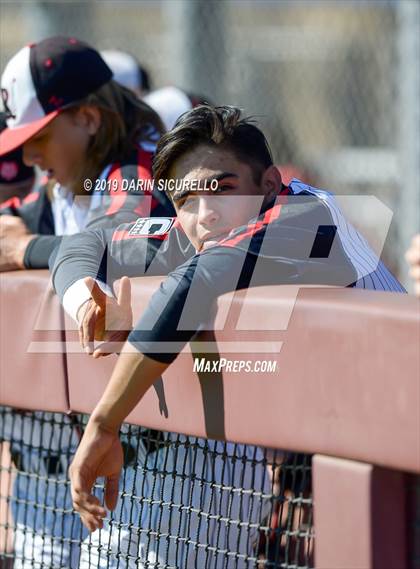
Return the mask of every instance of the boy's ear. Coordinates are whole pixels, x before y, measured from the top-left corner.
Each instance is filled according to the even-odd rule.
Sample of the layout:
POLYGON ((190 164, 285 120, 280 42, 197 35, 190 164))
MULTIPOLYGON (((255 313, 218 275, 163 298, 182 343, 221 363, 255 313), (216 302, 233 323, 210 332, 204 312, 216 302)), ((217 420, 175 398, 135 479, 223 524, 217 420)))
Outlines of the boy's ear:
POLYGON ((276 166, 270 165, 264 172, 262 176, 261 185, 264 191, 264 194, 268 197, 274 197, 278 192, 281 187, 282 183, 282 178, 280 172, 276 166))
POLYGON ((95 135, 99 129, 101 122, 101 115, 100 111, 97 107, 91 106, 81 106, 78 110, 76 117, 76 121, 82 126, 86 127, 89 135, 95 135))

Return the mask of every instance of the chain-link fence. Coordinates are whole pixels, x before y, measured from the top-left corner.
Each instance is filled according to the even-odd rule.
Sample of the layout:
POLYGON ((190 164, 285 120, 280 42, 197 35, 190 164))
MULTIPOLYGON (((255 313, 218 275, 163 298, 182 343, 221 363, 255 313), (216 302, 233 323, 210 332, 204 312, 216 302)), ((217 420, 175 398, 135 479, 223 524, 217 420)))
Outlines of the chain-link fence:
MULTIPOLYGON (((89 535, 72 509, 67 469, 86 423, 86 417, 43 412, 26 412, 0 406, 0 564, 8 561, 14 569, 41 568, 55 569, 144 568, 281 568, 313 568, 313 544, 311 478, 311 460, 309 456, 265 449, 253 446, 216 441, 157 431, 126 424, 122 425, 121 436, 125 457, 117 507, 106 520, 103 528, 89 535)), ((103 485, 97 485, 96 494, 103 499, 103 485)))
MULTIPOLYGON (((418 225, 420 150, 418 99, 419 95, 419 3, 415 0, 387 1, 265 1, 156 0, 152 1, 56 2, 17 2, 1 4, 1 65, 24 44, 52 34, 76 35, 100 48, 116 48, 132 52, 149 69, 155 86, 174 85, 206 96, 215 103, 240 105, 250 114, 257 115, 272 145, 277 163, 297 166, 309 182, 345 194, 374 194, 396 213, 384 254, 385 259, 404 280, 405 264, 402 255, 418 225)), ((367 230, 374 229, 376 221, 372 213, 367 230)))

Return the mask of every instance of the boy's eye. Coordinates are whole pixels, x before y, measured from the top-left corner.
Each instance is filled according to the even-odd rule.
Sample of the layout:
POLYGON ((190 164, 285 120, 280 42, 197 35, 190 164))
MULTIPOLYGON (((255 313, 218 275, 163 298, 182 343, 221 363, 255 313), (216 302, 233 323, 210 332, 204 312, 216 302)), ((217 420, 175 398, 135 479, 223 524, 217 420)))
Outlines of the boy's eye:
POLYGON ((176 204, 178 208, 181 208, 188 207, 189 204, 191 204, 192 200, 190 195, 187 194, 176 200, 176 204))
POLYGON ((184 201, 182 205, 183 210, 188 209, 192 209, 194 206, 195 201, 192 197, 188 196, 184 201))
POLYGON ((236 188, 237 187, 233 184, 228 182, 220 182, 217 187, 217 189, 213 192, 215 193, 219 193, 227 191, 235 190, 236 188))

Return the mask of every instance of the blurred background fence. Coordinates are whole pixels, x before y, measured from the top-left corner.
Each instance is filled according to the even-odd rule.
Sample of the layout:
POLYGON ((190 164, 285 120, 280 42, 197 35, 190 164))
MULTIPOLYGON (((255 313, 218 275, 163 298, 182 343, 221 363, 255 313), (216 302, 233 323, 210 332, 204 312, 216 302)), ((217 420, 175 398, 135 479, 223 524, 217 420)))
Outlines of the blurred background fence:
MULTIPOLYGON (((150 72, 154 87, 173 85, 204 95, 214 103, 240 105, 249 114, 256 115, 268 136, 277 164, 292 164, 302 170, 306 181, 341 194, 365 194, 378 196, 395 214, 382 257, 407 285, 407 272, 403 254, 413 233, 419 229, 420 131, 419 109, 420 91, 419 17, 420 3, 416 0, 371 1, 365 0, 298 1, 234 0, 229 1, 189 0, 49 2, 1 2, 0 38, 1 42, 0 64, 2 69, 11 55, 26 43, 54 34, 74 35, 104 49, 116 48, 132 52, 150 72)), ((373 212, 362 212, 367 231, 375 234, 379 223, 373 212)))

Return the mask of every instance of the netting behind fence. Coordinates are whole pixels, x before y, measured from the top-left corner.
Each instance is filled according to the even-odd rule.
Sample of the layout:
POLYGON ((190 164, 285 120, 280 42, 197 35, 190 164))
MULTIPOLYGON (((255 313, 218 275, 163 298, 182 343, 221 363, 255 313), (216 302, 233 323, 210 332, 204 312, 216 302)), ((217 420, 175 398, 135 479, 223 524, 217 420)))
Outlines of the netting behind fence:
MULTIPOLYGON (((120 483, 120 496, 117 508, 106 520, 103 529, 89 535, 72 509, 67 470, 80 438, 86 418, 45 412, 22 412, 0 407, 0 437, 2 444, 0 479, 0 562, 15 568, 173 568, 312 567, 313 545, 310 456, 150 430, 127 424, 123 425, 121 435, 125 456, 125 465, 120 483)), ((104 486, 97 485, 97 496, 102 496, 104 486)))

